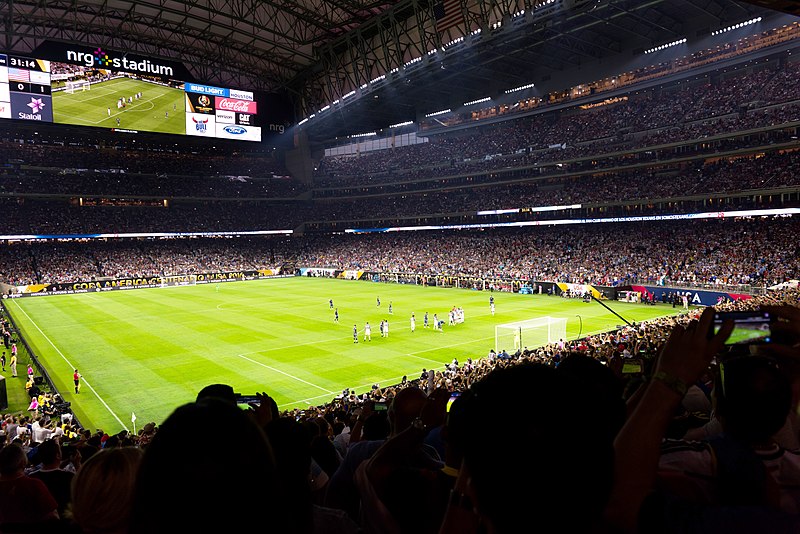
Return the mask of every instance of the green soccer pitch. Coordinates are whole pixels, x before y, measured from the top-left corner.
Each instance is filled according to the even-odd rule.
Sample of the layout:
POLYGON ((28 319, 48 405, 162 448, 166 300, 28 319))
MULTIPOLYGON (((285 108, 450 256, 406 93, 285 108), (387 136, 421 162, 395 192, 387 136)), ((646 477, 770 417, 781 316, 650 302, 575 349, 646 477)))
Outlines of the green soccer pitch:
MULTIPOLYGON (((269 392, 283 409, 326 403, 348 386, 364 393, 374 382, 384 386, 399 383, 402 377, 419 378, 422 368, 438 368, 454 359, 483 358, 494 345, 495 325, 545 316, 568 318, 567 333, 570 339, 577 337, 581 321, 583 335, 612 329, 622 322, 598 304, 547 296, 494 293, 496 310, 494 318, 489 311, 489 292, 300 277, 292 278, 6 300, 5 305, 84 427, 109 432, 131 427, 131 412, 137 415, 137 428, 150 421, 161 422, 179 405, 193 401, 198 391, 210 383, 226 383, 240 393, 269 392), (465 324, 445 326, 442 333, 422 327, 425 312, 445 320, 453 305, 465 309, 465 324), (75 367, 85 377, 79 394, 75 395, 71 377, 75 367), (389 338, 381 338, 378 325, 383 318, 390 321, 389 338), (371 324, 372 342, 364 342, 363 329, 366 321, 371 324), (334 325, 334 310, 329 309, 329 298, 339 310, 339 323, 334 325), (410 332, 410 313, 416 316, 416 332, 410 332), (353 324, 359 329, 359 344, 353 344, 353 324), (391 301, 394 315, 387 312, 391 301)), ((673 307, 610 302, 611 307, 631 322, 674 313, 673 307)), ((22 375, 27 362, 19 362, 22 375)))
POLYGON ((118 128, 185 135, 185 101, 184 92, 179 89, 128 78, 118 78, 111 80, 92 84, 89 91, 76 91, 73 95, 62 91, 53 93, 54 122, 68 124, 109 128, 118 128), (120 97, 125 97, 127 106, 118 110, 117 102, 120 97), (140 91, 143 95, 139 100, 134 98, 131 104, 127 104, 128 97, 132 97, 140 91))

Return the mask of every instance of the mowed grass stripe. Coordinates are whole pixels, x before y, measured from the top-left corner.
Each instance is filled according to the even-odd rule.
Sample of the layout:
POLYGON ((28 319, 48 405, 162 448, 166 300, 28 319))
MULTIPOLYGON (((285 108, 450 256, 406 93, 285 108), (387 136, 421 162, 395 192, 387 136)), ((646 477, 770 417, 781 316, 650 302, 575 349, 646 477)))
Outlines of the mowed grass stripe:
MULTIPOLYGON (((193 400, 200 388, 212 383, 228 383, 241 393, 268 391, 283 408, 326 401, 345 387, 366 389, 375 382, 384 385, 398 382, 403 375, 417 378, 422 369, 436 367, 452 360, 483 357, 494 344, 495 325, 549 315, 568 318, 568 336, 573 339, 579 332, 578 314, 582 317, 584 334, 614 328, 621 321, 597 304, 545 296, 495 293, 496 315, 489 314, 488 292, 309 278, 283 279, 21 299, 15 301, 81 372, 126 425, 133 410, 139 422, 162 421, 176 406, 193 400), (464 307, 467 322, 439 333, 422 327, 425 310, 446 320, 448 311, 453 305, 464 307), (382 340, 379 331, 380 319, 390 320, 390 337, 382 340), (372 327, 372 343, 363 342, 363 326, 368 320, 372 327), (333 299, 341 320, 336 325, 327 301, 333 299), (412 311, 417 317, 417 332, 410 333, 409 320, 412 311), (353 324, 359 329, 359 344, 352 343, 353 324), (388 302, 393 302, 394 315, 388 314, 388 302)), ((81 421, 90 428, 118 429, 119 425, 103 406, 88 395, 71 393, 71 370, 24 316, 9 306, 10 311, 81 421)), ((675 312, 669 307, 612 303, 612 307, 632 322, 675 312)))

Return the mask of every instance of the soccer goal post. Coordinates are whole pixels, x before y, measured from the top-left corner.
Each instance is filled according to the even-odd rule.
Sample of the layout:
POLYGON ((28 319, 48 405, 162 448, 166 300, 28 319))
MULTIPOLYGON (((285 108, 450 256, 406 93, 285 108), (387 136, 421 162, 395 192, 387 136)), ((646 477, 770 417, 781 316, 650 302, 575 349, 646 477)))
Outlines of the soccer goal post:
POLYGON ((538 347, 561 340, 567 340, 566 332, 567 318, 545 317, 498 325, 495 329, 495 350, 499 352, 504 350, 512 352, 525 347, 531 348, 538 347))
POLYGON ((73 94, 78 91, 87 91, 91 89, 91 83, 85 80, 69 80, 65 82, 65 92, 69 94, 73 94))
POLYGON ((197 275, 191 274, 184 275, 174 275, 159 277, 160 288, 181 286, 196 285, 197 281, 197 275))

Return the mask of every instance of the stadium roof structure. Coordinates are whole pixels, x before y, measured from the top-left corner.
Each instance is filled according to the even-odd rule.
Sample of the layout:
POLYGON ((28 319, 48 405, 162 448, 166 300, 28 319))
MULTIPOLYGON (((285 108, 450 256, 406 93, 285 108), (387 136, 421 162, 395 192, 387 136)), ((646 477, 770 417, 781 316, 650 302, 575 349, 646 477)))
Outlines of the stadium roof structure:
POLYGON ((17 0, 2 4, 6 51, 28 53, 45 41, 77 43, 182 61, 198 81, 242 89, 287 92, 294 103, 297 119, 313 117, 305 129, 316 142, 353 133, 373 131, 480 98, 501 95, 506 89, 532 84, 562 87, 591 80, 598 64, 624 66, 647 49, 687 37, 691 39, 758 16, 768 17, 773 11, 737 0, 76 0, 17 0))

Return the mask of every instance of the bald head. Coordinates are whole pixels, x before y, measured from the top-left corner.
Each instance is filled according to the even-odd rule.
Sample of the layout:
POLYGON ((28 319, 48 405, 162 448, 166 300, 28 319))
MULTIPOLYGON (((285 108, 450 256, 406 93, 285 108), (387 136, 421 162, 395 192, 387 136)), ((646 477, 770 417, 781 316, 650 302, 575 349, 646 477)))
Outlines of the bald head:
POLYGON ((398 392, 392 403, 388 413, 392 429, 392 433, 397 434, 408 428, 415 418, 419 416, 427 399, 426 395, 422 390, 415 388, 407 388, 398 392))

